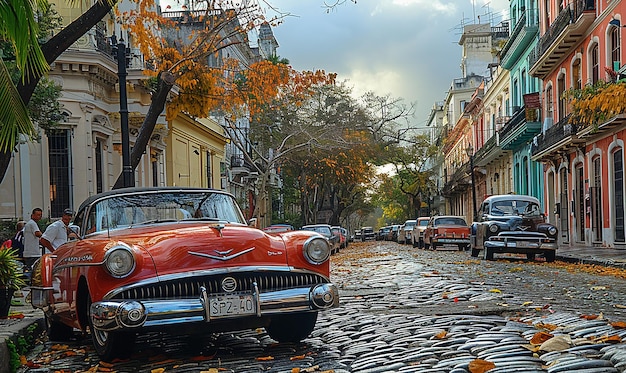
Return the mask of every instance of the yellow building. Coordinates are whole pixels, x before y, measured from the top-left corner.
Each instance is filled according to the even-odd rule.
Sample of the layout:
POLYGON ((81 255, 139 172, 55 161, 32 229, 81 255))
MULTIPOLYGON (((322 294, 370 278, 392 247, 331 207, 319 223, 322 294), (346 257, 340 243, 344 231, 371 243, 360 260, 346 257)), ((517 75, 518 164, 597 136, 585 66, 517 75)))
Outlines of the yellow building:
POLYGON ((167 139, 166 162, 166 185, 175 186, 204 187, 221 189, 221 171, 223 167, 225 148, 227 141, 222 128, 218 123, 210 119, 194 119, 184 115, 179 115, 169 124, 170 128, 167 139))

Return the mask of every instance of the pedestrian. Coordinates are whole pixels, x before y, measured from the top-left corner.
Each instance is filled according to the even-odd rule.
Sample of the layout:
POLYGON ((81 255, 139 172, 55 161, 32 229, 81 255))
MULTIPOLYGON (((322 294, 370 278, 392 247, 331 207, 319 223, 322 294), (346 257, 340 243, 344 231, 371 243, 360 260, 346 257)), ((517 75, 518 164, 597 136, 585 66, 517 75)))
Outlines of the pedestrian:
POLYGON ((37 222, 42 218, 42 208, 34 208, 32 211, 30 220, 25 225, 23 231, 23 243, 24 247, 23 256, 26 269, 30 271, 34 263, 42 254, 42 250, 40 247, 39 240, 42 235, 37 222))
POLYGON ((11 247, 17 251, 18 259, 19 257, 22 262, 23 260, 24 247, 23 236, 23 229, 26 223, 25 221, 18 221, 16 225, 16 232, 14 236, 11 240, 12 242, 11 247))
POLYGON ((63 211, 62 218, 49 225, 44 232, 40 239, 40 243, 51 252, 53 252, 60 246, 68 241, 69 229, 69 224, 73 216, 73 210, 68 208, 63 211))

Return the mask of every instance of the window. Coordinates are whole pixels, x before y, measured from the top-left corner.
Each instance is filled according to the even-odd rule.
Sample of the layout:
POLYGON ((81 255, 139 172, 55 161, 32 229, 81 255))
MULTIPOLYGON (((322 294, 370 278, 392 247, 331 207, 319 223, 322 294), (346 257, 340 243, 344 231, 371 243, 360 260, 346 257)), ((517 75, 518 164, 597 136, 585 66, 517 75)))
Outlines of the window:
POLYGON ((566 117, 566 99, 564 98, 565 86, 565 75, 561 74, 558 79, 557 83, 558 97, 558 119, 560 120, 566 117))
POLYGON ((64 209, 68 208, 72 208, 70 196, 72 182, 70 172, 71 168, 70 155, 70 143, 71 135, 70 130, 66 129, 51 130, 48 136, 49 168, 50 188, 51 217, 56 218, 61 217, 64 209))
POLYGON ((615 215, 614 226, 615 242, 624 242, 626 237, 624 223, 625 225, 624 196, 624 178, 623 155, 622 148, 612 153, 613 159, 613 179, 614 193, 615 215))
POLYGON ((96 183, 96 193, 100 193, 103 192, 103 178, 104 180, 103 171, 103 151, 102 140, 98 139, 96 140, 95 157, 95 161, 96 183))
POLYGON ((599 73, 600 75, 599 66, 599 58, 598 45, 596 44, 592 47, 590 56, 591 64, 591 82, 592 84, 596 84, 599 80, 599 73))
POLYGON ((546 104, 546 117, 549 118, 554 119, 554 113, 553 98, 552 94, 553 94, 551 85, 549 85, 546 89, 546 100, 545 98, 546 104))
POLYGON ((613 27, 610 32, 611 62, 612 67, 616 72, 620 68, 621 64, 620 57, 620 27, 613 27))
POLYGON ((574 62, 572 66, 572 70, 573 88, 576 89, 581 89, 582 87, 582 78, 581 63, 581 59, 577 58, 574 62))
POLYGON ((212 178, 212 155, 210 151, 206 151, 206 169, 207 185, 208 189, 213 187, 212 178))

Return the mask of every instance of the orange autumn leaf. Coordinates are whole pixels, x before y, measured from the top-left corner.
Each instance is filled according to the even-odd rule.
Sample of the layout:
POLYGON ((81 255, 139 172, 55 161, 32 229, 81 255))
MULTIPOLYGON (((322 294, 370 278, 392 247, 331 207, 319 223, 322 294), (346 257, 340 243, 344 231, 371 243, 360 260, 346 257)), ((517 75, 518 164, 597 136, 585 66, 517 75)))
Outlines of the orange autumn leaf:
POLYGON ((605 336, 598 338, 599 343, 600 342, 613 343, 621 343, 621 337, 617 335, 613 335, 611 336, 605 336))
POLYGON ((257 357, 256 360, 259 361, 269 361, 274 360, 274 357, 270 356, 265 356, 267 357, 257 357))
POLYGON ((553 331, 557 329, 558 327, 557 325, 544 323, 538 323, 537 325, 536 323, 536 328, 540 329, 544 329, 549 331, 553 331))
POLYGON ((553 335, 549 333, 543 332, 538 332, 533 335, 533 336, 530 341, 530 343, 535 344, 541 344, 546 341, 553 337, 553 335))
POLYGON ((447 331, 443 330, 445 331, 440 332, 435 335, 434 336, 435 339, 444 339, 447 335, 447 331))
POLYGON ((101 361, 99 363, 100 366, 108 368, 112 368, 113 366, 113 364, 107 362, 101 361))
POLYGON ((163 368, 155 368, 157 369, 153 369, 152 368, 151 373, 162 373, 166 370, 163 368))
POLYGON ((305 355, 296 355, 298 356, 294 356, 289 359, 292 361, 305 359, 304 358, 307 356, 305 355))
POLYGON ((626 322, 618 321, 620 322, 616 322, 610 323, 610 325, 617 329, 626 329, 626 322))
POLYGON ((470 372, 473 373, 483 373, 495 368, 495 364, 492 362, 481 359, 476 359, 472 361, 471 361, 468 366, 470 372))
POLYGON ((587 320, 594 320, 598 318, 598 315, 581 315, 580 317, 587 320))
POLYGON ((291 369, 291 373, 300 373, 300 368, 296 367, 291 369))

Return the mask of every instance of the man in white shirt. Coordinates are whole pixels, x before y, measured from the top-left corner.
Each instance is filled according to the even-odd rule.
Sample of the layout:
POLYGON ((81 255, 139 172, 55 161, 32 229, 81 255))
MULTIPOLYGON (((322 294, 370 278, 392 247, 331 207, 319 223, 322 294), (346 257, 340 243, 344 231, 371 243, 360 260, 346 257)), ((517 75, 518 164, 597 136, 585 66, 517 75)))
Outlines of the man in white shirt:
POLYGON ((34 208, 31 214, 31 218, 25 225, 23 229, 23 245, 24 247, 23 256, 26 268, 30 270, 35 261, 42 255, 42 250, 40 246, 39 240, 42 234, 37 223, 42 217, 42 208, 34 208))
POLYGON ((73 211, 70 209, 65 209, 62 217, 60 220, 56 221, 48 226, 43 234, 40 239, 40 243, 45 247, 52 252, 60 246, 68 241, 68 230, 69 224, 73 216, 73 211))

